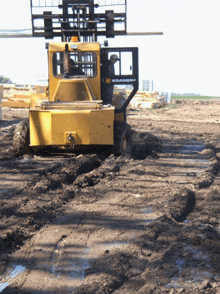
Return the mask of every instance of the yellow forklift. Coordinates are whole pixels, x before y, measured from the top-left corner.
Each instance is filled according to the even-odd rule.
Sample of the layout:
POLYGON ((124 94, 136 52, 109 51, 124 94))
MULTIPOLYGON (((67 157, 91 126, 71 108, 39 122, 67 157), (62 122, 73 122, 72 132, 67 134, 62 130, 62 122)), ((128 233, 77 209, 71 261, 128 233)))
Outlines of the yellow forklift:
POLYGON ((96 40, 100 36, 112 38, 118 35, 126 35, 126 0, 109 1, 97 0, 95 4, 93 0, 60 0, 56 1, 46 0, 31 0, 32 28, 32 37, 43 37, 48 40, 57 37, 61 37, 61 42, 52 42, 45 44, 48 51, 48 85, 46 93, 32 94, 29 113, 29 119, 18 124, 13 139, 13 150, 17 156, 21 155, 29 148, 34 151, 40 148, 51 147, 73 150, 88 147, 102 146, 111 147, 115 155, 125 155, 130 152, 131 144, 131 128, 126 122, 126 108, 138 89, 138 48, 109 48, 106 40, 103 46, 96 40), (129 95, 113 95, 116 91, 115 86, 118 92, 122 89, 132 89, 129 95), (116 8, 116 12, 111 10, 111 6, 116 8))

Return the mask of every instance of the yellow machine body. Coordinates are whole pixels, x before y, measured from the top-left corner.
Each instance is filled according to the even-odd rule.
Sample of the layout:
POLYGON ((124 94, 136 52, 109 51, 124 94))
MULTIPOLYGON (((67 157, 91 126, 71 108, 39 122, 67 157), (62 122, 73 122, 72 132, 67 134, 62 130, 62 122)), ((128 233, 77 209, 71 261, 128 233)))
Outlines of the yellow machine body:
POLYGON ((97 71, 95 76, 91 78, 88 78, 88 84, 91 89, 92 92, 96 98, 96 100, 101 100, 101 95, 100 74, 100 44, 97 42, 84 42, 86 43, 80 42, 75 42, 69 43, 64 42, 60 43, 50 43, 49 46, 48 54, 49 62, 49 101, 53 101, 56 90, 57 92, 57 87, 62 78, 58 75, 54 77, 53 70, 53 57, 56 52, 64 52, 66 44, 68 44, 70 54, 76 52, 84 53, 85 52, 91 52, 95 54, 96 58, 96 69, 97 71))
POLYGON ((71 145, 113 145, 113 135, 114 109, 105 109, 79 110, 30 110, 30 138, 31 146, 62 146, 71 147, 71 145), (73 141, 68 140, 69 136, 74 137, 73 141))
POLYGON ((114 145, 114 130, 115 108, 112 106, 104 106, 101 100, 100 77, 100 43, 64 43, 50 43, 48 52, 49 64, 49 90, 47 94, 33 95, 31 100, 29 113, 30 131, 30 146, 58 146, 66 148, 73 148, 80 145, 114 145), (92 77, 82 76, 68 78, 64 78, 62 75, 54 74, 54 54, 63 53, 67 45, 70 52, 90 52, 95 53, 96 61, 96 69, 95 73, 92 77))

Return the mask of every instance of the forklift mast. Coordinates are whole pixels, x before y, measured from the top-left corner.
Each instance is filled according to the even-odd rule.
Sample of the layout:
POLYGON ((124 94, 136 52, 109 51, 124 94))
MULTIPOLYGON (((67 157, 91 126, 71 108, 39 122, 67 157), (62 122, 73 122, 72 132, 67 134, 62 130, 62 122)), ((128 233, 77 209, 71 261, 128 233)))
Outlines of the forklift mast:
MULTIPOLYGON (((100 48, 100 52, 96 52, 97 69, 96 74, 89 75, 85 67, 92 66, 94 74, 94 58, 92 58, 93 66, 91 62, 91 57, 89 52, 85 52, 83 56, 76 54, 82 54, 77 52, 81 47, 80 43, 91 43, 91 51, 92 46, 96 47, 95 44, 99 36, 103 36, 107 38, 113 38, 116 36, 127 35, 127 27, 126 20, 127 4, 126 0, 31 0, 32 28, 32 33, 34 37, 43 37, 46 39, 52 39, 55 37, 61 37, 62 43, 67 42, 69 44, 74 41, 76 45, 67 45, 70 51, 68 54, 73 58, 76 65, 83 70, 85 75, 92 90, 96 95, 97 98, 102 100, 104 105, 113 105, 116 107, 115 112, 125 114, 126 108, 138 89, 138 48, 131 47, 129 48, 110 48, 108 47, 100 48), (116 92, 122 94, 120 98, 115 99, 114 94, 116 92), (114 65, 110 62, 113 57, 116 58, 114 65), (131 89, 130 94, 126 95, 126 89, 131 89), (116 105, 119 99, 121 104, 116 105), (82 63, 84 59, 88 64, 82 63), (88 57, 83 57, 86 53, 88 57)), ((50 62, 49 70, 50 98, 51 101, 60 78, 56 71, 51 71, 55 64, 61 66, 62 59, 58 60, 54 51, 53 56, 54 61, 50 62)), ((60 74, 64 71, 61 67, 60 74)), ((52 55, 50 54, 50 59, 52 60, 52 55)), ((63 77, 68 77, 68 75, 63 75, 63 77)))
POLYGON ((105 36, 108 38, 113 38, 117 35, 126 35, 127 33, 126 17, 127 5, 126 0, 94 0, 69 0, 31 0, 32 30, 32 35, 35 37, 44 37, 47 39, 52 39, 55 37, 61 37, 62 41, 70 41, 71 37, 77 37, 78 41, 87 42, 96 42, 98 36, 105 36))

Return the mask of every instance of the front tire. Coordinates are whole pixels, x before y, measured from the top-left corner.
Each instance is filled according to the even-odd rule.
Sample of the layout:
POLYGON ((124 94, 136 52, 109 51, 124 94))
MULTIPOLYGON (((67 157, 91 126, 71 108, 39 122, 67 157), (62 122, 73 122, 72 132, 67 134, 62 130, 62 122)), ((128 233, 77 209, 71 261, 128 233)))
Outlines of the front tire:
POLYGON ((19 123, 15 129, 13 140, 13 151, 16 156, 19 156, 24 154, 28 152, 30 142, 29 125, 29 119, 25 119, 19 123))
POLYGON ((131 142, 132 140, 131 129, 129 125, 127 123, 119 121, 115 121, 114 126, 114 143, 113 152, 115 156, 121 156, 119 155, 126 156, 130 156, 131 150, 131 142))

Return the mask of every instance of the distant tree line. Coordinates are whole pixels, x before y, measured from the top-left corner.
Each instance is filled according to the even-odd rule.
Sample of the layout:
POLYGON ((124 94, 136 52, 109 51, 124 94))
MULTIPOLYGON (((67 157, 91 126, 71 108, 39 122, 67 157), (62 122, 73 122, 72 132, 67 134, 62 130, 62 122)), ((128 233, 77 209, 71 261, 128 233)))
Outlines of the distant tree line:
POLYGON ((178 96, 200 96, 200 94, 192 93, 183 93, 183 94, 171 92, 171 95, 178 96))
POLYGON ((12 82, 10 78, 5 77, 2 75, 0 75, 0 84, 11 84, 12 82))

